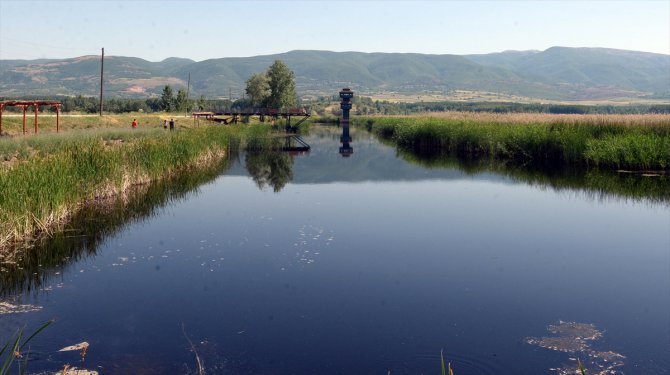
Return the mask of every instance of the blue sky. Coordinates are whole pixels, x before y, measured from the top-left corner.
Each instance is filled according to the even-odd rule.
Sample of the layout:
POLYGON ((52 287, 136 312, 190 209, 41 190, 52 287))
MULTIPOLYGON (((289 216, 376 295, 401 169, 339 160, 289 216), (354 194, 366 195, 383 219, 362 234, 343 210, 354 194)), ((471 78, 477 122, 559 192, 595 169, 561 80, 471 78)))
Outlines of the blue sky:
POLYGON ((465 54, 534 49, 543 50, 552 46, 616 48, 670 54, 670 0, 644 1, 310 1, 123 1, 30 1, 0 0, 0 59, 62 58, 98 54, 103 46, 107 55, 135 56, 155 62, 168 57, 185 57, 200 61, 211 58, 252 56, 285 52, 297 49, 374 52, 410 52, 436 54, 465 54))

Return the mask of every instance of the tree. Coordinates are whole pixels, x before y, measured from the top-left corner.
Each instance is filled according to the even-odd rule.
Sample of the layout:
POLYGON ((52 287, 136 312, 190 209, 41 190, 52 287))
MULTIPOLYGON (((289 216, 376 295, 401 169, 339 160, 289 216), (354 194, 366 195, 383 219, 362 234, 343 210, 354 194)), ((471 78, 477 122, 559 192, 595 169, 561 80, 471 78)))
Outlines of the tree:
POLYGON ((166 85, 163 90, 161 98, 161 102, 160 106, 163 111, 169 112, 173 110, 174 108, 174 102, 173 91, 170 85, 166 85))
POLYGON ((185 89, 181 88, 178 91, 175 103, 176 111, 181 112, 188 111, 190 106, 189 105, 187 97, 187 93, 185 89))
POLYGON ((267 102, 268 107, 275 108, 281 108, 295 106, 297 100, 297 96, 295 88, 294 73, 280 60, 277 60, 268 68, 267 75, 270 92, 267 102))
POLYGON ((270 91, 269 80, 267 74, 253 74, 246 82, 246 94, 248 95, 250 104, 254 107, 264 105, 266 101, 270 96, 271 92, 270 91))
POLYGON ((196 105, 197 109, 201 111, 204 110, 207 104, 207 102, 204 95, 200 95, 200 96, 197 100, 196 105))

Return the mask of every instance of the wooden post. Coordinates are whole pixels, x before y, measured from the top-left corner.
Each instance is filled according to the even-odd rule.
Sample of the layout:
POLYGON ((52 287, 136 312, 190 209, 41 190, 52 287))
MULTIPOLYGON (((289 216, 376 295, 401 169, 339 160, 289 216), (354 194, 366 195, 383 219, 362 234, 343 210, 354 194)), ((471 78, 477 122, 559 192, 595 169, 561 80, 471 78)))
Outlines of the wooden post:
POLYGON ((26 112, 27 106, 24 105, 22 106, 23 110, 23 133, 25 136, 26 132, 26 112))
POLYGON ((60 105, 56 105, 57 125, 56 123, 57 127, 57 134, 59 131, 59 123, 60 107, 61 107, 60 105))
POLYGON ((104 60, 104 48, 102 48, 101 64, 100 85, 100 109, 99 107, 100 112, 100 116, 102 116, 103 112, 103 88, 104 60))
POLYGON ((34 130, 34 134, 37 134, 38 132, 38 115, 39 105, 36 104, 38 103, 33 103, 35 114, 34 130))
POLYGON ((2 113, 4 109, 4 105, 2 104, 0 104, 0 137, 2 134, 2 113))

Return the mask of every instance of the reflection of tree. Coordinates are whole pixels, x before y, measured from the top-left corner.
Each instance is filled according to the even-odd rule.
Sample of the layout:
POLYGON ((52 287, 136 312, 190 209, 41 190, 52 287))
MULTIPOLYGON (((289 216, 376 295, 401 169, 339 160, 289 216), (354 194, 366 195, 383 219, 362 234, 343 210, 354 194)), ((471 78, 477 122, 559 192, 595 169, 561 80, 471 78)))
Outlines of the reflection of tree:
POLYGON ((293 159, 288 153, 273 151, 248 151, 245 160, 246 168, 253 179, 261 191, 266 186, 271 186, 275 192, 279 192, 286 184, 292 180, 293 176, 292 171, 293 159))

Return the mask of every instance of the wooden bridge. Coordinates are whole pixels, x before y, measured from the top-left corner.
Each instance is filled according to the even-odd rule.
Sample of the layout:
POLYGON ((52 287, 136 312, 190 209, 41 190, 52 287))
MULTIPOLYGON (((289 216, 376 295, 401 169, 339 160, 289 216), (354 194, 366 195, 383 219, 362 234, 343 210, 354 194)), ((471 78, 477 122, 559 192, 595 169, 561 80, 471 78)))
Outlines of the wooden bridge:
POLYGON ((259 117, 260 121, 264 121, 268 118, 274 123, 281 118, 288 120, 286 126, 287 130, 294 130, 303 122, 310 117, 310 113, 304 108, 291 108, 287 110, 283 110, 267 108, 248 108, 246 109, 240 109, 221 112, 192 112, 192 117, 197 120, 201 118, 218 123, 222 123, 226 125, 231 124, 237 124, 242 118, 259 117), (295 124, 291 126, 291 120, 294 116, 301 119, 295 124))
POLYGON ((285 138, 282 150, 287 151, 293 155, 307 154, 312 147, 295 134, 299 125, 310 117, 310 113, 304 108, 293 108, 283 111, 277 109, 261 108, 248 108, 246 109, 232 110, 221 112, 192 112, 192 116, 196 121, 202 118, 208 121, 219 123, 226 125, 232 124, 236 124, 244 118, 248 118, 256 116, 263 122, 269 118, 273 125, 278 120, 282 118, 287 120, 285 128, 287 135, 276 135, 276 136, 285 138), (293 125, 291 125, 291 120, 294 116, 300 119, 293 125))

